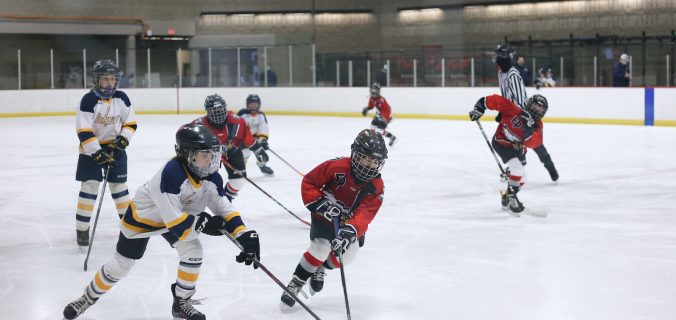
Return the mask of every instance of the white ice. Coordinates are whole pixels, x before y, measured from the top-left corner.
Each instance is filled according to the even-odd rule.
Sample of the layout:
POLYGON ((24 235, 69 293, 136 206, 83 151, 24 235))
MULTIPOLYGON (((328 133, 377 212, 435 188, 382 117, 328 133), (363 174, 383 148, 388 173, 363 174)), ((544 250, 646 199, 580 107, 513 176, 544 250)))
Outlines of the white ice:
MULTIPOLYGON (((383 172, 386 189, 385 203, 368 230, 366 242, 355 262, 345 267, 352 319, 675 319, 676 307, 676 128, 558 124, 545 124, 545 142, 561 174, 560 183, 553 183, 533 152, 528 153, 528 181, 519 196, 527 207, 548 211, 548 218, 510 217, 500 209, 498 169, 476 125, 470 122, 398 119, 390 127, 399 138, 390 155, 383 172)), ((0 319, 60 319, 65 304, 80 296, 96 271, 113 255, 118 233, 118 220, 107 189, 87 273, 82 270, 84 255, 76 249, 74 219, 79 184, 74 178, 78 150, 74 117, 0 119, 0 319)), ((264 273, 234 262, 237 249, 224 238, 202 236, 206 254, 195 298, 207 298, 198 308, 211 319, 311 319, 304 310, 284 315, 279 310, 280 288, 264 273)), ((79 319, 171 319, 171 287, 176 275, 177 255, 159 236, 151 239, 147 252, 127 276, 79 319)), ((368 125, 370 119, 314 117, 270 116, 271 148, 304 173, 326 159, 349 155, 350 144, 357 132, 368 125)), ((309 242, 309 230, 251 185, 247 185, 235 201, 248 225, 261 233, 262 262, 286 285, 309 242)), ((132 194, 172 156, 175 128, 196 116, 139 116, 139 128, 129 148, 129 187, 132 194)), ((275 177, 263 178, 251 158, 248 167, 252 180, 297 214, 309 218, 300 198, 300 176, 271 154, 275 177)), ((346 315, 339 270, 330 271, 324 291, 305 302, 323 319, 346 319, 346 315)), ((484 126, 490 136, 495 129, 495 123, 486 119, 484 126)))

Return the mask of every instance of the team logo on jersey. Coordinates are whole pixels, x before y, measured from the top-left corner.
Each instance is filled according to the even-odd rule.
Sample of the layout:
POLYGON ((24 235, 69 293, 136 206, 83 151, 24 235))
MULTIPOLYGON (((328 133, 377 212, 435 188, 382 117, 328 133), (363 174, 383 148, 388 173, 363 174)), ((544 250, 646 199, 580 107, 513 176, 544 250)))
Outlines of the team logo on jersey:
POLYGON ((109 112, 110 112, 110 108, 109 107, 106 111, 105 115, 100 114, 102 113, 97 113, 94 122, 95 124, 99 124, 105 126, 107 126, 115 123, 119 121, 120 121, 120 115, 114 116, 108 116, 109 112))
POLYGON ((337 173, 335 174, 336 182, 336 187, 338 187, 343 186, 346 182, 346 174, 344 173, 337 173))
POLYGON ((513 117, 511 121, 512 125, 516 128, 520 128, 522 126, 522 122, 521 121, 518 117, 513 117))

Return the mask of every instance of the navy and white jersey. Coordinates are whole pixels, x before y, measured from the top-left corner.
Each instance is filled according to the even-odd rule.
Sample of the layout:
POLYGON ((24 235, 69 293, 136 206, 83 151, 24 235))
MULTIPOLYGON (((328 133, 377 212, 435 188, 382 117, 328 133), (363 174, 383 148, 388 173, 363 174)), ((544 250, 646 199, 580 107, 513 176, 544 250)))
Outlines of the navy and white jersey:
POLYGON ((195 238, 199 235, 194 231, 197 220, 197 216, 207 208, 215 215, 223 217, 226 221, 226 228, 229 233, 234 236, 246 229, 239 213, 225 196, 222 177, 216 172, 200 180, 193 177, 179 159, 175 158, 168 162, 147 182, 138 189, 126 213, 121 222, 121 232, 128 238, 144 238, 169 231, 181 240, 190 240, 195 238))
POLYGON ((80 153, 90 155, 101 149, 101 144, 107 144, 115 140, 118 135, 125 137, 129 142, 136 131, 137 126, 136 117, 129 99, 125 93, 121 91, 115 91, 112 97, 108 99, 100 99, 92 90, 83 96, 76 117, 76 129, 80 144, 80 153))
POLYGON ((238 112, 238 116, 244 119, 252 134, 258 139, 268 139, 269 136, 268 122, 265 113, 260 111, 256 112, 252 112, 244 108, 238 112))
POLYGON ((503 72, 500 68, 498 74, 498 79, 501 92, 501 96, 509 100, 515 104, 522 109, 523 109, 528 98, 523 80, 518 69, 513 66, 507 72, 503 72))

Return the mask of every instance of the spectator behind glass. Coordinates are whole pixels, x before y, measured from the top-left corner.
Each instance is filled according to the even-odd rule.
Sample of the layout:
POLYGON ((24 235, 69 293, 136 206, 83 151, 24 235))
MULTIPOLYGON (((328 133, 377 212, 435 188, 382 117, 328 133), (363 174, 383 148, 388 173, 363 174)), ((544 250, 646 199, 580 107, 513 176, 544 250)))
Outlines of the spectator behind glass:
POLYGON ((516 62, 517 62, 515 67, 519 72, 526 86, 531 86, 532 84, 532 78, 530 70, 529 70, 525 64, 525 58, 522 56, 518 56, 516 62))
POLYGON ((620 55, 619 61, 614 64, 612 69, 613 77, 613 87, 629 87, 630 80, 632 79, 628 64, 629 62, 629 56, 625 53, 620 55))

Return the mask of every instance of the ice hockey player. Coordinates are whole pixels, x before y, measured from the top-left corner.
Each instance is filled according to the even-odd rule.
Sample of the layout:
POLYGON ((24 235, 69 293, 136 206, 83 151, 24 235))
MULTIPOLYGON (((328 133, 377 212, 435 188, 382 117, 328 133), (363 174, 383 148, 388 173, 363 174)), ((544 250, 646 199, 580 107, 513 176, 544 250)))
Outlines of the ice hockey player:
MULTIPOLYGON (((351 147, 351 156, 326 161, 315 168, 304 177, 301 187, 302 199, 311 214, 310 246, 302 256, 287 288, 297 296, 306 282, 310 278, 310 291, 313 295, 323 289, 325 269, 341 268, 337 255, 342 255, 345 264, 353 260, 363 242, 363 237, 369 225, 376 215, 383 201, 384 184, 380 174, 386 160, 388 151, 381 134, 371 129, 364 129, 358 134, 351 147), (359 245, 353 244, 359 241, 359 245)), ((281 309, 288 312, 295 304, 295 300, 285 292, 281 297, 281 309)))
POLYGON ((506 190, 502 192, 502 208, 510 211, 510 215, 519 216, 524 209, 524 205, 519 200, 517 195, 523 182, 522 178, 525 174, 525 156, 526 148, 532 148, 542 144, 543 134, 543 124, 541 120, 548 109, 548 102, 544 96, 537 94, 530 97, 526 102, 524 109, 519 108, 516 104, 498 95, 483 97, 476 102, 473 110, 469 112, 470 120, 475 121, 479 120, 487 108, 493 110, 499 111, 502 115, 500 122, 491 142, 494 149, 501 158, 510 168, 506 190))
POLYGON ((192 123, 197 123, 205 125, 217 136, 221 143, 222 161, 231 165, 235 170, 227 166, 225 168, 228 174, 228 181, 225 187, 225 194, 231 202, 236 197, 243 186, 245 182, 246 172, 246 166, 242 151, 243 148, 248 148, 255 154, 256 158, 259 162, 266 163, 269 158, 262 145, 258 143, 248 128, 245 121, 227 109, 226 101, 219 94, 215 94, 206 97, 204 104, 207 115, 197 119, 192 123))
MULTIPOLYGON (((502 97, 509 100, 520 108, 523 109, 528 98, 523 80, 518 70, 512 63, 513 53, 511 45, 504 43, 497 46, 494 56, 494 61, 498 67, 498 79, 502 97)), ((533 149, 549 173, 552 181, 556 181, 560 178, 549 153, 542 142, 540 145, 534 147, 533 149)), ((495 121, 500 122, 501 113, 499 114, 495 121)))
MULTIPOLYGON (((246 99, 246 106, 238 112, 238 116, 244 119, 248 127, 252 134, 256 139, 258 143, 265 150, 269 150, 268 141, 269 135, 268 122, 265 113, 260 110, 261 106, 261 98, 256 94, 250 94, 246 99)), ((263 174, 269 176, 273 175, 274 171, 269 167, 268 167, 266 162, 257 161, 257 164, 263 174)), ((247 163, 252 151, 249 149, 243 149, 244 162, 247 163)))
POLYGON ((374 108, 376 109, 376 114, 371 123, 371 129, 376 130, 389 140, 389 146, 392 146, 395 142, 397 138, 390 132, 386 130, 388 125, 392 119, 392 112, 390 106, 384 97, 380 95, 381 84, 376 82, 370 86, 370 97, 367 106, 362 109, 362 115, 366 116, 369 111, 374 108))
POLYGON ((149 181, 138 189, 122 220, 115 254, 95 275, 91 282, 87 285, 82 296, 65 307, 63 314, 66 319, 75 319, 95 303, 130 271, 136 260, 142 259, 150 237, 161 234, 178 253, 179 261, 176 282, 170 286, 173 297, 172 314, 178 319, 203 320, 205 316, 193 307, 191 298, 195 292, 203 257, 203 249, 198 236, 202 233, 214 236, 223 235, 226 231, 241 244, 244 250, 236 257, 236 261, 257 267, 255 261, 261 256, 257 231, 247 229, 239 213, 225 197, 222 178, 218 171, 220 164, 220 142, 209 129, 199 124, 186 124, 176 132, 176 156, 165 164, 149 181), (208 207, 213 216, 203 211, 208 207))
POLYGON ((81 182, 76 212, 76 237, 78 246, 85 251, 89 243, 89 231, 90 221, 99 191, 99 187, 107 167, 109 171, 107 179, 109 187, 119 215, 123 215, 129 203, 129 194, 127 184, 127 157, 125 149, 128 145, 137 128, 136 118, 129 98, 124 92, 117 90, 122 73, 115 63, 110 60, 98 60, 92 68, 94 87, 82 97, 76 116, 76 130, 79 141, 79 155, 76 173, 76 180, 81 182))

